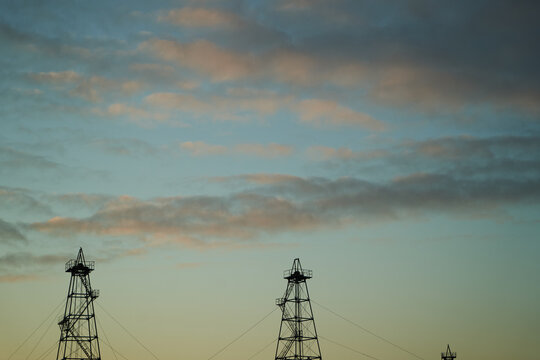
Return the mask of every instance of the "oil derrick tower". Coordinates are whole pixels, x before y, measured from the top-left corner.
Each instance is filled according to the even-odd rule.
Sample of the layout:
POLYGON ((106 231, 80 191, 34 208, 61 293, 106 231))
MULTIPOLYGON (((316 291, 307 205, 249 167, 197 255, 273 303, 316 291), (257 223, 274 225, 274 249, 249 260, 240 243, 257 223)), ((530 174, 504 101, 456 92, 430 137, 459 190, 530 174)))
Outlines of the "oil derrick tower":
POLYGON ((447 347, 446 353, 441 353, 441 360, 452 360, 456 358, 457 356, 456 352, 452 352, 450 349, 449 345, 448 344, 447 347))
POLYGON ((295 258, 293 262, 292 268, 284 272, 284 278, 288 281, 286 290, 283 297, 276 300, 276 303, 280 308, 282 312, 282 317, 277 345, 276 349, 275 360, 303 360, 322 359, 311 304, 306 280, 312 278, 312 270, 302 269, 299 258, 295 258))
POLYGON ((61 331, 56 360, 101 360, 100 350, 94 308, 94 300, 99 296, 99 291, 92 289, 89 275, 94 269, 95 265, 95 261, 86 261, 83 252, 81 247, 76 259, 72 259, 67 262, 65 267, 65 271, 71 273, 70 281, 64 314, 58 324, 61 331))

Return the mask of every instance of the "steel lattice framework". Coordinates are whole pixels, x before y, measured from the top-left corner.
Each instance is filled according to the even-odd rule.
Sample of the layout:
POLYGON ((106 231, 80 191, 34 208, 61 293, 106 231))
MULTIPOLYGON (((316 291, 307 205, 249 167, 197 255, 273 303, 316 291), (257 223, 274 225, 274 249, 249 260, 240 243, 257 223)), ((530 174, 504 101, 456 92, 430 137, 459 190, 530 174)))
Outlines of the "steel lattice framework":
POLYGON ((288 281, 286 290, 284 296, 276 300, 276 304, 279 306, 282 312, 282 317, 277 345, 276 349, 275 360, 288 360, 292 359, 305 360, 322 359, 307 285, 306 280, 312 278, 312 270, 302 269, 299 258, 295 258, 293 262, 292 268, 284 272, 284 278, 288 281))
POLYGON ((94 307, 94 300, 99 296, 99 291, 92 289, 89 275, 94 269, 95 264, 94 261, 86 261, 81 247, 76 259, 72 259, 66 263, 65 271, 71 273, 70 281, 64 314, 58 324, 61 331, 56 360, 101 360, 99 342, 94 307))
POLYGON ((447 345, 447 348, 446 353, 441 353, 441 359, 444 360, 452 360, 456 358, 457 356, 456 352, 452 352, 449 345, 447 345))

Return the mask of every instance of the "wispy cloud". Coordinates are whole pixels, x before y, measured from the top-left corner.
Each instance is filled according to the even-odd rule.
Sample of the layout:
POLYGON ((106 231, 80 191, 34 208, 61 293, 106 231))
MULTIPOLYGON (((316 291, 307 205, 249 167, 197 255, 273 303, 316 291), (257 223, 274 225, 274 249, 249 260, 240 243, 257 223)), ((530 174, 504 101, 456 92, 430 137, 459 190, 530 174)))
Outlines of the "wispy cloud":
POLYGON ((72 193, 56 194, 46 193, 38 196, 42 202, 51 206, 60 206, 69 209, 85 209, 96 210, 104 206, 108 202, 115 198, 109 195, 99 194, 77 193, 72 193))
POLYGON ((364 64, 353 61, 329 64, 328 61, 312 54, 300 51, 293 48, 283 48, 268 50, 261 54, 224 48, 216 43, 206 40, 199 40, 192 42, 182 42, 153 38, 139 44, 138 51, 194 71, 199 74, 209 78, 212 82, 228 82, 244 80, 263 80, 309 87, 317 86, 328 82, 340 86, 358 85, 358 81, 364 78, 364 74, 368 68, 364 64))
POLYGON ((28 76, 37 82, 50 83, 71 83, 79 81, 83 78, 79 73, 71 70, 55 72, 49 72, 33 73, 28 76))
POLYGON ((26 252, 19 252, 17 253, 13 253, 0 256, 0 267, 5 269, 6 268, 16 268, 32 266, 46 265, 57 264, 61 264, 66 261, 67 255, 36 255, 26 252))
POLYGON ((48 160, 46 157, 32 154, 9 147, 4 147, 0 146, 0 173, 3 173, 7 171, 11 171, 14 169, 21 170, 31 168, 35 169, 48 170, 59 169, 61 165, 53 161, 48 160))
POLYGON ((194 156, 205 156, 231 154, 238 154, 266 158, 273 158, 290 156, 294 150, 293 146, 275 143, 263 144, 249 143, 241 144, 237 144, 231 147, 220 145, 209 144, 201 141, 188 141, 180 144, 180 148, 189 152, 194 156))
POLYGON ((189 152, 193 155, 197 156, 220 155, 228 152, 228 148, 224 146, 220 145, 216 145, 208 144, 204 142, 200 141, 188 141, 180 144, 180 148, 189 152))
POLYGON ((139 139, 127 138, 100 138, 98 139, 93 139, 90 144, 102 150, 107 153, 115 155, 137 156, 138 155, 155 155, 159 149, 146 142, 139 139))
POLYGON ((293 146, 274 143, 266 144, 268 145, 248 143, 246 144, 239 144, 234 146, 234 151, 242 154, 247 155, 269 158, 283 157, 290 156, 294 150, 293 146))
POLYGON ((12 224, 0 219, 0 243, 24 242, 27 240, 18 229, 12 224))
POLYGON ((44 255, 38 255, 28 252, 15 252, 0 256, 0 283, 12 283, 34 281, 44 278, 44 270, 53 266, 57 266, 61 269, 63 263, 70 258, 66 255, 52 255, 48 254, 44 255))
POLYGON ((161 109, 175 110, 189 113, 198 118, 208 118, 216 120, 241 121, 251 121, 256 118, 262 119, 279 111, 288 111, 298 116, 301 123, 317 127, 333 127, 350 126, 364 128, 374 131, 383 131, 386 127, 383 121, 378 120, 367 114, 357 111, 333 101, 315 98, 299 100, 292 96, 286 96, 270 91, 250 91, 250 89, 232 88, 227 91, 227 96, 216 96, 199 98, 191 94, 175 93, 155 93, 147 96, 144 102, 161 109))
POLYGON ((159 16, 157 20, 171 23, 179 26, 190 27, 201 27, 224 28, 236 28, 244 26, 245 22, 237 15, 233 13, 217 9, 184 7, 180 9, 171 9, 164 14, 159 16))
POLYGON ((72 70, 57 72, 49 72, 31 73, 28 75, 33 81, 47 85, 60 86, 67 91, 70 96, 79 97, 91 102, 102 102, 105 93, 118 92, 124 95, 130 95, 140 90, 144 86, 141 82, 133 80, 115 80, 99 76, 85 76, 72 70))
POLYGON ((247 77, 256 70, 254 59, 248 55, 244 55, 222 48, 211 42, 204 40, 200 40, 190 43, 181 43, 173 40, 151 39, 140 44, 139 49, 144 52, 148 52, 161 59, 173 62, 210 77, 214 81, 224 81, 235 80, 247 77))
POLYGON ((384 123, 366 114, 358 112, 332 101, 316 99, 301 100, 296 106, 301 121, 319 126, 351 125, 364 127, 376 131, 380 131, 385 129, 384 123))
POLYGON ((41 216, 51 216, 54 212, 50 206, 37 199, 37 195, 28 189, 5 187, 0 186, 0 211, 2 211, 3 216, 10 216, 14 219, 19 218, 24 215, 41 216))
POLYGON ((457 216, 499 218, 506 207, 511 205, 533 203, 540 199, 540 180, 528 180, 493 178, 486 180, 470 178, 466 180, 443 174, 413 173, 382 183, 375 183, 353 178, 336 179, 287 177, 280 175, 246 175, 244 179, 258 185, 249 191, 218 197, 171 197, 143 200, 130 197, 119 198, 87 218, 56 217, 44 222, 37 222, 29 225, 30 229, 56 236, 71 237, 81 234, 100 236, 132 236, 145 239, 152 244, 176 243, 195 248, 210 248, 257 239, 265 234, 292 231, 309 231, 320 228, 331 228, 372 223, 376 221, 392 221, 415 218, 435 213, 457 216))
POLYGON ((145 109, 121 103, 115 103, 108 106, 105 112, 98 109, 97 108, 96 113, 105 116, 107 115, 116 117, 121 116, 126 116, 132 121, 143 126, 149 126, 155 122, 162 123, 169 119, 169 114, 158 112, 149 111, 145 109))
POLYGON ((155 93, 149 95, 145 98, 145 102, 156 107, 161 108, 189 113, 198 118, 208 118, 213 120, 226 121, 252 121, 256 117, 262 117, 270 115, 283 108, 290 102, 291 98, 274 93, 268 93, 262 96, 244 95, 229 92, 228 96, 215 96, 199 98, 191 94, 173 93, 155 93))
POLYGON ((283 183, 291 182, 295 180, 301 180, 302 178, 296 176, 284 174, 255 173, 257 174, 249 174, 230 176, 217 177, 213 177, 209 179, 210 182, 221 183, 237 182, 238 181, 256 184, 263 185, 268 185, 280 183, 285 182, 283 183))
POLYGON ((388 150, 354 151, 348 147, 344 147, 336 148, 324 146, 312 146, 306 149, 306 153, 311 159, 320 161, 339 160, 346 160, 375 159, 384 157, 389 156, 388 150))
POLYGON ((386 169, 401 173, 422 172, 442 173, 464 178, 479 177, 492 177, 530 179, 537 179, 540 175, 540 139, 536 136, 499 136, 489 137, 453 136, 416 141, 405 141, 385 147, 373 148, 366 150, 355 150, 346 147, 338 148, 322 146, 312 146, 307 149, 306 153, 310 159, 348 167, 356 165, 358 169, 369 168, 377 172, 386 169))

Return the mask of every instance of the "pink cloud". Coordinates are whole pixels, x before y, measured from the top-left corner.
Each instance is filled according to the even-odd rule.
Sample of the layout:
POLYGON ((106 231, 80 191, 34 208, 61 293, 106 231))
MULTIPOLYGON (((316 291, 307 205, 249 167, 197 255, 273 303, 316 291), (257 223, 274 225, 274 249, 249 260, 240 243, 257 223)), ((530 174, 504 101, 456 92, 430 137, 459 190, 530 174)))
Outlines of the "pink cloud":
MULTIPOLYGON (((192 95, 176 93, 155 93, 147 96, 144 101, 151 105, 193 113, 197 117, 208 117, 215 120, 244 121, 250 120, 255 115, 262 117, 273 114, 280 110, 287 110, 295 112, 303 123, 313 126, 357 126, 380 132, 385 129, 384 123, 366 114, 353 110, 334 101, 321 99, 309 99, 297 101, 291 96, 282 96, 273 92, 255 91, 251 89, 233 88, 227 91, 228 96, 215 96, 205 101, 199 99, 192 95)), ((257 152, 269 154, 273 151, 274 153, 291 152, 291 149, 279 148, 275 146, 271 149, 268 145, 266 149, 255 147, 250 149, 257 152)), ((238 148, 238 152, 245 152, 246 148, 238 148)))
POLYGON ((194 156, 198 156, 219 155, 224 154, 228 152, 227 147, 219 145, 213 145, 205 143, 201 141, 197 141, 193 142, 192 141, 188 141, 180 144, 180 148, 184 150, 188 151, 194 156))
POLYGON ((242 154, 240 155, 268 158, 284 157, 289 156, 293 153, 294 149, 293 146, 274 143, 266 144, 249 143, 243 144, 238 144, 231 147, 228 147, 220 145, 209 144, 201 141, 188 141, 180 144, 180 148, 189 152, 195 156, 223 155, 224 154, 242 154))
POLYGON ((34 80, 39 82, 52 83, 71 83, 79 81, 82 77, 80 74, 72 70, 66 70, 68 71, 52 72, 47 72, 33 73, 29 76, 34 80))
POLYGON ((148 125, 148 122, 143 122, 140 120, 148 119, 159 122, 165 122, 169 118, 168 114, 161 113, 148 111, 144 109, 120 103, 116 103, 109 105, 105 113, 106 115, 115 116, 128 116, 132 120, 140 124, 144 125, 148 125))
POLYGON ((82 98, 90 102, 98 102, 102 101, 105 93, 116 92, 128 96, 140 91, 144 85, 142 82, 134 80, 125 80, 111 79, 100 76, 86 76, 71 70, 59 72, 48 72, 32 73, 28 76, 33 80, 40 83, 54 85, 55 88, 65 90, 70 96, 82 98))
POLYGON ((294 150, 293 146, 271 143, 266 145, 260 144, 239 144, 234 147, 234 150, 239 153, 249 155, 268 158, 284 157, 292 154, 294 150))
POLYGON ((348 147, 344 147, 336 148, 324 146, 313 146, 306 149, 306 154, 312 159, 317 161, 338 160, 347 160, 372 159, 383 158, 388 155, 388 152, 384 150, 356 151, 354 151, 348 147))
POLYGON ((235 14, 217 9, 197 8, 185 7, 185 8, 169 10, 166 14, 158 17, 159 21, 171 23, 175 25, 187 27, 202 27, 225 28, 236 28, 242 26, 243 22, 242 19, 235 14))
POLYGON ((301 181, 301 178, 296 176, 284 174, 272 174, 259 173, 255 174, 251 174, 231 176, 227 176, 213 177, 209 179, 210 182, 223 183, 240 181, 245 182, 256 184, 264 185, 268 185, 284 183, 296 181, 301 181))
POLYGON ((202 39, 192 43, 182 43, 170 40, 151 39, 139 45, 139 49, 143 51, 148 52, 159 58, 176 63, 180 65, 209 76, 214 81, 221 81, 236 80, 248 77, 256 71, 255 59, 251 56, 224 49, 211 42, 202 39))
POLYGON ((177 110, 190 113, 199 118, 204 117, 221 121, 247 121, 251 120, 256 116, 263 117, 274 113, 279 110, 287 107, 292 99, 274 93, 270 93, 258 96, 246 94, 241 94, 228 91, 229 96, 214 96, 204 100, 204 101, 190 94, 170 93, 156 93, 148 95, 145 99, 145 102, 153 106, 164 108, 171 110, 177 110))
POLYGON ((330 100, 312 99, 307 99, 299 102, 294 108, 298 113, 302 122, 312 124, 316 126, 322 126, 351 125, 364 127, 371 130, 377 131, 381 131, 385 129, 384 123, 364 113, 358 112, 352 109, 330 100))

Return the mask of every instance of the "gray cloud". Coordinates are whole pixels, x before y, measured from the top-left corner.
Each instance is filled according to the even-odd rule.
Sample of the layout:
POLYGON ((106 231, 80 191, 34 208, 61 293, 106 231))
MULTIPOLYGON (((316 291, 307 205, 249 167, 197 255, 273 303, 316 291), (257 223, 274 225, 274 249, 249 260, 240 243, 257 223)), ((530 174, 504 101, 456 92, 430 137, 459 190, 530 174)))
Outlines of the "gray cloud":
POLYGON ((0 256, 0 283, 12 283, 26 281, 34 281, 43 278, 45 272, 52 267, 58 268, 62 268, 62 264, 65 263, 69 256, 56 254, 36 255, 29 252, 15 252, 0 256))
MULTIPOLYGON (((251 80, 261 84, 261 78, 292 86, 319 88, 321 84, 331 84, 344 94, 349 94, 351 86, 362 90, 362 97, 383 104, 435 110, 460 109, 469 105, 488 104, 497 108, 512 107, 538 115, 540 94, 540 71, 536 65, 540 50, 537 39, 540 33, 535 15, 540 8, 536 1, 522 0, 517 2, 480 0, 449 2, 442 4, 419 0, 391 1, 380 2, 344 0, 331 2, 324 1, 262 2, 250 6, 237 2, 210 7, 163 9, 158 21, 150 26, 153 40, 141 43, 171 61, 163 49, 156 49, 157 40, 170 51, 176 46, 182 53, 184 66, 205 70, 203 74, 214 80, 251 80), (181 42, 171 40, 171 23, 188 28, 181 42), (216 70, 208 60, 208 54, 225 57, 216 70), (194 51, 202 51, 202 55, 192 59, 194 51)), ((7 43, 27 51, 36 50, 53 58, 62 57, 66 70, 82 64, 90 69, 126 69, 125 56, 129 54, 135 67, 145 58, 127 50, 125 39, 72 37, 55 33, 43 36, 23 30, 7 19, 0 27, 0 37, 7 43)), ((35 20, 37 31, 55 19, 65 21, 76 17, 66 15, 79 10, 68 6, 60 13, 42 5, 22 9, 10 4, 5 13, 35 20)), ((95 22, 98 18, 103 29, 139 20, 141 28, 148 20, 128 15, 129 11, 121 6, 111 6, 107 10, 111 17, 103 16, 102 9, 90 8, 83 22, 95 22)), ((95 84, 86 83, 74 90, 73 95, 96 100, 92 90, 95 84)), ((69 20, 69 25, 84 34, 84 25, 69 20)), ((170 74, 176 71, 167 65, 151 64, 170 74)), ((125 38, 133 40, 133 35, 122 34, 125 38)))
POLYGON ((438 138, 416 141, 408 141, 386 147, 375 148, 368 151, 358 151, 348 148, 334 148, 321 146, 309 148, 307 154, 313 159, 338 169, 349 171, 366 173, 368 170, 375 174, 386 176, 419 172, 448 174, 456 178, 468 179, 473 178, 527 179, 532 180, 540 178, 540 136, 521 136, 507 135, 503 136, 486 137, 458 136, 438 138))
MULTIPOLYGON (((461 1, 442 4, 425 1, 410 0, 374 3, 362 1, 343 1, 332 5, 348 15, 344 20, 313 35, 307 35, 297 42, 299 48, 323 58, 329 57, 358 62, 367 65, 371 77, 370 96, 384 103, 435 108, 440 105, 458 107, 469 104, 488 103, 537 111, 540 95, 539 70, 535 64, 540 54, 540 45, 535 40, 540 33, 540 29, 533 14, 538 12, 540 6, 534 1, 461 1)), ((328 4, 318 3, 309 11, 317 11, 328 4)), ((300 24, 315 32, 316 24, 310 25, 300 24)))
POLYGON ((115 155, 136 156, 142 156, 155 155, 158 151, 155 147, 144 141, 138 139, 122 138, 118 139, 106 138, 100 138, 98 139, 94 139, 90 141, 91 145, 102 150, 107 153, 115 155))
POLYGON ((73 193, 58 194, 48 193, 21 188, 16 188, 0 186, 0 217, 10 222, 23 222, 38 221, 44 218, 50 218, 60 213, 66 213, 82 215, 95 212, 104 206, 110 201, 116 199, 113 196, 101 194, 73 193))
POLYGON ((52 216, 54 213, 51 207, 38 200, 33 192, 27 189, 6 187, 0 186, 0 212, 4 218, 9 217, 17 216, 17 219, 21 219, 20 217, 25 215, 38 216, 52 216))
POLYGON ((0 268, 5 269, 11 269, 18 268, 46 266, 64 263, 70 257, 66 255, 36 255, 26 252, 19 252, 17 253, 13 253, 0 256, 0 268))
POLYGON ((0 173, 14 169, 18 169, 31 168, 45 170, 51 170, 58 169, 60 165, 41 156, 31 154, 8 147, 0 147, 0 173))
MULTIPOLYGON (((152 244, 175 242, 194 248, 209 248, 255 240, 266 234, 294 231, 312 231, 316 229, 366 224, 381 221, 392 221, 431 215, 435 213, 457 216, 499 218, 506 208, 519 204, 537 204, 540 197, 540 180, 504 179, 460 179, 449 175, 416 173, 383 183, 375 183, 353 178, 345 178, 334 180, 322 178, 304 178, 258 174, 244 176, 243 180, 256 186, 249 190, 221 197, 173 197, 144 200, 125 197, 119 198, 91 216, 84 218, 57 217, 44 222, 29 224, 29 229, 57 236, 72 237, 82 233, 97 236, 124 236, 146 239, 152 244), (265 176, 272 181, 260 181, 265 176)), ((234 177, 235 182, 243 177, 234 177)))
POLYGON ((12 224, 0 219, 0 243, 23 242, 27 240, 22 233, 12 224))

